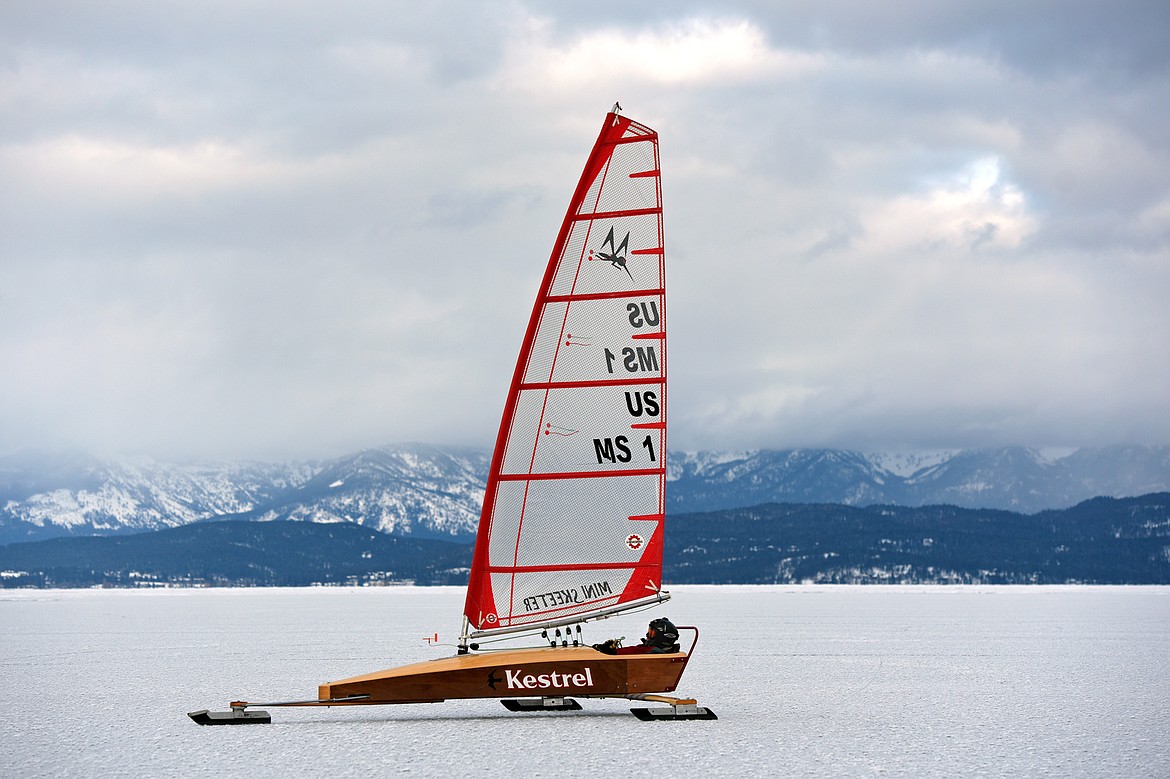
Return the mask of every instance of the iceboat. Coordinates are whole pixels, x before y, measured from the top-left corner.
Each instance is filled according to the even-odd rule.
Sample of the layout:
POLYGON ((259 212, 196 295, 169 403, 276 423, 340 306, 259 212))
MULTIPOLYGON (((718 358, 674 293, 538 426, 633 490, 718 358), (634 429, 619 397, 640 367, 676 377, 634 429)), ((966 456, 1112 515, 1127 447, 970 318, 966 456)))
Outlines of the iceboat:
POLYGON ((650 653, 631 646, 611 655, 583 642, 581 624, 627 612, 655 608, 669 599, 661 580, 665 513, 667 376, 664 241, 658 133, 624 116, 617 105, 606 116, 563 220, 528 323, 508 394, 492 459, 455 655, 321 684, 316 699, 260 703, 232 701, 227 712, 196 711, 188 715, 201 725, 269 723, 267 708, 432 703, 455 699, 500 699, 509 710, 523 712, 580 710, 579 698, 622 698, 660 705, 630 710, 642 720, 716 719, 715 714, 694 699, 673 695, 698 641, 698 628, 678 626, 685 650, 677 643, 650 653), (540 635, 541 646, 497 649, 496 644, 540 635))

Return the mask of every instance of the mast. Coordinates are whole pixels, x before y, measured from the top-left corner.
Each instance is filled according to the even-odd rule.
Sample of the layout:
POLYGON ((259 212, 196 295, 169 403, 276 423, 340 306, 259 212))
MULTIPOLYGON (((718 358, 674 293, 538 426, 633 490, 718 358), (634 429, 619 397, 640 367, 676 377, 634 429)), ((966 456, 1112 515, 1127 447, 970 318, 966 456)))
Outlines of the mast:
POLYGON ((507 397, 489 473, 465 606, 464 646, 468 638, 583 622, 667 599, 661 587, 666 461, 666 351, 664 246, 657 132, 618 114, 617 104, 604 120, 562 222, 528 324, 507 397))

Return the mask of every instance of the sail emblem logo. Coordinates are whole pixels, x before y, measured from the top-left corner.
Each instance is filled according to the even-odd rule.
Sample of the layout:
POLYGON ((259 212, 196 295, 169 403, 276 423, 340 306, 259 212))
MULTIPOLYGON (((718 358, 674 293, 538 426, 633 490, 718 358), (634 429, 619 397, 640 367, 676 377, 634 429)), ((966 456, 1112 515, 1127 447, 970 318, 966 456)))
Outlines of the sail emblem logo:
POLYGON ((637 550, 643 546, 644 540, 639 534, 630 534, 625 541, 626 545, 632 550, 637 550))
POLYGON ((597 251, 590 250, 591 260, 595 257, 600 261, 609 262, 611 266, 625 271, 633 282, 632 275, 626 263, 630 233, 628 230, 620 244, 615 245, 614 228, 610 227, 608 234, 602 245, 602 249, 597 251))

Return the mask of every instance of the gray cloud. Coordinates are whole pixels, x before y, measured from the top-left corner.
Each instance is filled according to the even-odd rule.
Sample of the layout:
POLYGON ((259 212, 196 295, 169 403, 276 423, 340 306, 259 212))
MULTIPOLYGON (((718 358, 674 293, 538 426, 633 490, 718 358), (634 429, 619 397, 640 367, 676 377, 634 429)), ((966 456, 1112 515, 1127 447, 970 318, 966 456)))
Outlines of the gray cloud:
POLYGON ((306 456, 399 439, 490 444, 541 269, 599 119, 615 98, 662 134, 671 305, 672 445, 700 447, 827 445, 867 448, 1170 442, 1170 149, 1170 14, 1161 3, 1031 3, 1018 7, 907 2, 860 8, 852 3, 687 3, 635 10, 617 2, 569 10, 522 2, 310 5, 9 2, 0 7, 0 450, 65 444, 171 455, 306 456))

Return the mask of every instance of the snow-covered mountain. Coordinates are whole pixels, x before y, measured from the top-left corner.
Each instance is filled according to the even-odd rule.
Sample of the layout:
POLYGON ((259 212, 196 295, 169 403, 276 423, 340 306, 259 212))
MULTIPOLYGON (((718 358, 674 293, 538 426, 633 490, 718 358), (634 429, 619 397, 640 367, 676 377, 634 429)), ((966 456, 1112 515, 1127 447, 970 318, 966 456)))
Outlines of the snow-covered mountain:
POLYGON ((263 520, 285 519, 318 522, 351 522, 392 534, 449 539, 453 536, 469 540, 474 536, 482 507, 490 459, 489 452, 482 450, 412 444, 367 450, 329 462, 297 488, 251 512, 251 518, 263 520))
POLYGON ((871 504, 888 502, 886 484, 897 477, 864 454, 849 451, 824 449, 794 449, 781 451, 763 450, 731 454, 718 452, 670 453, 667 494, 668 508, 675 512, 696 511, 748 506, 771 502, 871 504))
MULTIPOLYGON (((58 455, 24 453, 0 457, 0 544, 66 535, 112 534, 170 527, 213 518, 288 519, 318 522, 352 522, 395 535, 470 540, 481 510, 490 454, 483 449, 407 444, 376 448, 323 462, 173 464, 146 460, 102 459, 80 454, 58 455)), ((1002 508, 1026 513, 1071 506, 1096 496, 1123 497, 1170 490, 1170 447, 1129 446, 1083 449, 1057 456, 1025 448, 892 455, 821 449, 672 453, 669 459, 668 509, 673 513, 743 507, 770 502, 916 505, 949 504, 967 508, 1002 508)))
POLYGON ((320 522, 351 522, 398 535, 471 539, 482 505, 489 455, 481 450, 406 444, 367 450, 329 461, 304 463, 230 463, 174 464, 122 459, 100 459, 80 454, 54 456, 41 453, 26 453, 0 458, 0 544, 65 535, 88 535, 151 530, 215 518, 286 519, 320 522))
POLYGON ((1093 497, 1129 497, 1170 489, 1170 447, 1116 446, 1080 449, 1058 457, 1025 447, 913 454, 863 453, 827 449, 761 450, 729 456, 722 453, 685 453, 673 455, 667 501, 674 511, 710 510, 757 505, 765 502, 838 503, 850 505, 889 504, 907 506, 946 504, 966 508, 992 508, 1028 513, 1069 507, 1093 497))
POLYGON ((0 458, 0 543, 65 535, 88 535, 148 530, 182 525, 196 521, 251 511, 274 500, 304 484, 319 468, 311 464, 248 462, 184 464, 162 463, 146 459, 101 459, 81 453, 55 454, 27 452, 0 458))

